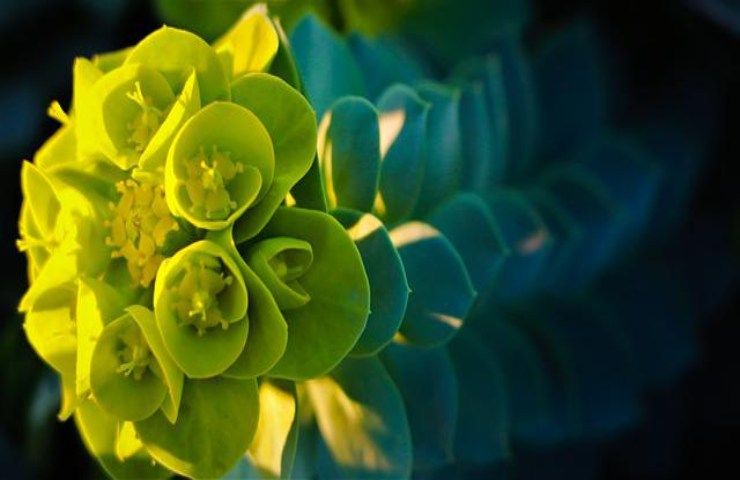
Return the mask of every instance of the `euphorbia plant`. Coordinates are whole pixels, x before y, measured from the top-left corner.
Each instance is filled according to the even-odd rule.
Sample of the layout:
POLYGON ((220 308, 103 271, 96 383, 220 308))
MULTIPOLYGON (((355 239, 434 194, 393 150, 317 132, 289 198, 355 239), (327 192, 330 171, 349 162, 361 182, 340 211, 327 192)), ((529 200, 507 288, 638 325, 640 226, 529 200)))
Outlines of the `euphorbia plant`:
POLYGON ((358 249, 341 224, 327 213, 291 206, 289 192, 311 167, 317 149, 315 112, 297 89, 297 76, 282 32, 261 7, 255 7, 213 45, 186 31, 163 27, 126 50, 75 61, 73 103, 66 113, 57 102, 49 110, 63 125, 22 168, 23 203, 19 246, 28 256, 30 287, 20 304, 28 340, 40 356, 60 375, 62 388, 61 420, 73 416, 88 449, 112 477, 165 477, 171 474, 208 478, 224 475, 252 444, 260 415, 259 376, 298 381, 328 373, 351 351, 363 331, 369 311, 369 284, 358 249))

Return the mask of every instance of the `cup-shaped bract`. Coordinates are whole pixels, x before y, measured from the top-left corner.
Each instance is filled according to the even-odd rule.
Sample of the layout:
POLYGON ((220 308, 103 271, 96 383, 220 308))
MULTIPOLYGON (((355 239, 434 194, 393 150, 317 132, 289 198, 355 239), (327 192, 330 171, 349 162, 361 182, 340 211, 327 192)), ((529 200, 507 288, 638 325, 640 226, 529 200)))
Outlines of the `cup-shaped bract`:
POLYGON ((298 280, 310 267, 313 260, 313 252, 310 244, 305 241, 287 237, 276 237, 259 242, 252 247, 247 254, 247 262, 271 292, 281 310, 301 307, 310 301, 310 296, 301 285, 298 280))
POLYGON ((167 349, 183 372, 190 378, 208 378, 224 372, 242 352, 247 339, 249 324, 247 315, 248 295, 244 281, 237 265, 227 252, 213 242, 205 240, 190 245, 163 262, 155 284, 154 297, 154 306, 158 326, 167 349))
POLYGON ((165 171, 166 198, 170 209, 186 219, 195 226, 210 230, 220 230, 231 224, 253 204, 264 196, 272 183, 275 169, 275 159, 270 136, 258 118, 246 108, 227 102, 216 102, 201 110, 187 121, 177 135, 169 151, 165 171))

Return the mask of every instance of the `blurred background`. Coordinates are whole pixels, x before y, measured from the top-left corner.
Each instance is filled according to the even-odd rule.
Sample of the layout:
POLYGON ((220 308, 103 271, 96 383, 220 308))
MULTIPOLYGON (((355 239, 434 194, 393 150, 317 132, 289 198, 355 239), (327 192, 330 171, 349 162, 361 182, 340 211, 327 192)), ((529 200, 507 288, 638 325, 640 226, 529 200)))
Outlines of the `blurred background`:
MULTIPOLYGON (((359 29, 371 35, 381 31, 398 31, 420 52, 433 75, 445 76, 462 57, 482 52, 498 30, 521 28, 525 46, 534 46, 551 33, 575 21, 587 21, 598 33, 610 98, 610 116, 614 124, 640 124, 656 115, 669 119, 678 105, 692 104, 686 128, 702 137, 704 162, 695 171, 687 207, 670 248, 685 261, 688 287, 699 306, 690 362, 674 381, 649 388, 642 399, 644 412, 639 421, 607 438, 557 445, 545 450, 517 452, 516 461, 521 467, 513 477, 538 478, 526 466, 536 464, 549 473, 544 478, 684 478, 709 477, 733 470, 740 427, 740 299, 734 294, 740 250, 740 136, 737 128, 740 94, 740 2, 713 0, 616 1, 540 0, 521 10, 523 2, 494 0, 430 1, 434 8, 414 10, 413 3, 391 0, 369 2, 347 0, 312 2, 324 19, 340 31, 359 29), (460 3, 476 14, 471 18, 457 18, 460 3), (483 22, 474 29, 465 28, 468 21, 483 22)), ((66 106, 70 99, 72 60, 77 56, 117 49, 134 43, 164 22, 192 28, 211 40, 227 27, 250 2, 241 0, 219 2, 123 0, 2 0, 0 7, 0 70, 0 213, 2 274, 0 278, 0 478, 52 478, 64 471, 84 479, 103 476, 83 448, 72 422, 56 422, 58 394, 57 379, 27 345, 15 305, 27 286, 24 257, 16 251, 17 220, 21 199, 19 179, 21 160, 29 157, 57 127, 44 113, 54 98, 66 106), (202 4, 221 4, 216 10, 202 4)), ((289 9, 284 1, 275 1, 275 9, 285 8, 283 19, 289 28, 310 2, 295 1, 289 9)), ((639 325, 639 315, 651 316, 650 308, 631 310, 639 325)), ((665 215, 670 216, 673 205, 665 205, 665 215)))

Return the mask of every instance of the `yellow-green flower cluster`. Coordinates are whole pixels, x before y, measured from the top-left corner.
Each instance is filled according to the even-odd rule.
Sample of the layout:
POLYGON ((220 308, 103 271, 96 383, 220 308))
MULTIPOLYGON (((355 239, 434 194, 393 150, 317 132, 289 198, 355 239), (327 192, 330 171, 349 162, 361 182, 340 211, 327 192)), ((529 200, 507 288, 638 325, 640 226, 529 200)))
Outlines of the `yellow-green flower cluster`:
POLYGON ((22 168, 23 201, 18 247, 27 254, 30 286, 20 303, 27 338, 40 356, 60 374, 62 389, 61 419, 73 416, 88 448, 112 477, 165 477, 174 472, 194 478, 223 475, 250 446, 259 416, 257 378, 264 375, 298 381, 327 373, 347 355, 364 329, 369 307, 369 288, 358 250, 339 222, 322 212, 284 206, 287 195, 310 168, 316 151, 316 115, 301 94, 277 75, 276 64, 290 65, 290 53, 278 27, 259 6, 249 11, 227 34, 212 45, 187 31, 163 27, 129 49, 75 61, 73 101, 68 113, 56 102, 48 112, 63 125, 22 168))

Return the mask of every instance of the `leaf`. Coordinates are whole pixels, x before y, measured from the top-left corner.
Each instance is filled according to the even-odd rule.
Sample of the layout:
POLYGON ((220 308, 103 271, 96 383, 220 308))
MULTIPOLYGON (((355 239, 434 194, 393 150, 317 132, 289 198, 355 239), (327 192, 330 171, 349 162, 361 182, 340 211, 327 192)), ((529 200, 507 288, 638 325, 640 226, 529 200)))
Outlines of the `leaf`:
POLYGON ((421 79, 428 76, 418 58, 410 53, 398 42, 386 37, 379 37, 370 39, 360 34, 354 33, 349 36, 348 43, 354 57, 362 73, 362 77, 367 87, 367 98, 373 99, 377 98, 390 86, 397 83, 409 85, 417 84, 421 79))
POLYGON ((518 36, 510 35, 503 35, 496 43, 495 50, 501 62, 504 84, 506 91, 506 106, 508 113, 508 121, 510 126, 509 157, 510 173, 512 177, 518 179, 529 173, 536 153, 539 146, 539 113, 538 109, 539 99, 536 94, 535 80, 532 67, 523 49, 522 41, 518 36))
MULTIPOLYGON (((153 304, 157 323, 166 347, 173 359, 189 378, 205 378, 220 374, 230 367, 241 354, 245 346, 249 329, 248 306, 248 292, 239 268, 231 257, 223 248, 207 239, 192 244, 162 262, 155 283, 153 304), (199 334, 200 324, 193 324, 191 318, 182 318, 179 307, 195 300, 194 293, 189 292, 190 285, 197 279, 187 277, 196 275, 194 266, 199 266, 204 264, 215 264, 217 270, 208 269, 210 279, 214 276, 231 277, 231 281, 223 280, 223 287, 214 293, 206 284, 196 285, 198 295, 207 295, 208 301, 215 295, 213 306, 218 312, 219 318, 227 323, 223 329, 223 323, 205 327, 203 333, 199 334)), ((206 319, 217 314, 208 310, 206 319)))
POLYGON ((508 301, 514 298, 520 298, 534 290, 537 285, 538 276, 546 257, 550 241, 549 234, 542 219, 523 193, 513 189, 498 189, 490 192, 485 199, 492 216, 496 220, 507 254, 497 275, 491 292, 499 301, 508 301))
POLYGON ((403 262, 411 292, 403 322, 399 331, 404 341, 419 346, 431 347, 441 345, 449 341, 463 324, 476 296, 474 289, 462 260, 452 244, 438 231, 429 225, 421 222, 408 222, 391 230, 390 234, 394 245, 397 249, 403 262))
POLYGON ((188 120, 176 135, 168 154, 164 177, 167 203, 173 213, 184 218, 197 227, 212 230, 221 230, 230 225, 254 204, 265 198, 271 188, 276 168, 272 142, 269 133, 254 113, 239 105, 228 102, 214 102, 201 110, 188 120), (210 190, 203 188, 204 177, 215 174, 223 180, 220 189, 210 190))
POLYGON ((153 458, 178 474, 194 478, 216 478, 225 474, 234 466, 250 445, 257 427, 259 415, 259 404, 256 380, 240 380, 217 377, 206 380, 187 380, 184 386, 179 417, 175 424, 171 424, 161 412, 143 421, 135 423, 136 432, 153 458))
POLYGON ((299 429, 298 409, 295 385, 291 383, 281 384, 263 381, 259 388, 260 417, 252 445, 247 454, 251 463, 266 478, 290 478, 296 451, 299 429))
POLYGON ((321 118, 333 102, 341 97, 349 95, 364 96, 364 87, 362 77, 359 69, 344 39, 323 25, 312 14, 303 18, 293 29, 290 38, 294 56, 299 70, 306 96, 316 111, 317 118, 321 118))
POLYGON ((586 165, 604 184, 610 197, 625 209, 624 237, 619 240, 621 250, 627 248, 646 227, 653 211, 659 185, 663 177, 661 170, 652 155, 640 145, 628 138, 613 134, 600 135, 594 142, 587 145, 577 154, 575 161, 586 165))
POLYGON ((569 153, 582 142, 587 141, 599 132, 608 120, 610 108, 610 82, 607 81, 610 75, 604 60, 609 58, 600 45, 594 27, 585 21, 578 21, 561 29, 540 45, 533 58, 534 77, 541 109, 542 155, 546 158, 561 158, 569 153))
POLYGON ((503 240, 498 224, 485 203, 479 196, 469 193, 459 193, 433 211, 428 218, 429 222, 443 233, 460 255, 469 273, 474 287, 479 291, 485 291, 497 274, 509 253, 508 249, 503 240))
POLYGON ((500 365, 482 341, 468 329, 463 329, 449 345, 449 351, 455 371, 459 388, 459 408, 454 453, 457 461, 469 463, 488 463, 499 462, 510 457, 508 408, 504 386, 504 381, 500 365))
POLYGON ((368 281, 359 252, 344 228, 332 217, 321 212, 292 208, 280 207, 257 239, 288 237, 302 240, 310 244, 313 252, 313 262, 310 269, 297 280, 311 299, 305 306, 282 312, 288 325, 288 342, 284 355, 270 372, 270 376, 295 380, 309 378, 326 373, 340 362, 354 346, 365 327, 370 305, 370 294, 368 281))
POLYGON ((148 479, 164 479, 169 477, 172 473, 154 462, 143 449, 130 456, 124 462, 119 459, 116 451, 119 421, 113 416, 108 414, 95 404, 93 400, 89 399, 80 403, 75 412, 75 422, 85 445, 88 450, 98 461, 107 474, 116 479, 127 479, 131 478, 148 479))
POLYGON ((538 445, 541 441, 543 426, 551 421, 552 409, 547 376, 549 372, 536 346, 537 338, 518 325, 518 316, 495 309, 476 309, 468 323, 474 336, 486 339, 487 350, 496 360, 500 366, 504 382, 503 389, 508 407, 510 434, 515 441, 524 442, 528 445, 538 445))
POLYGON ((335 103, 325 115, 320 125, 318 143, 319 158, 329 209, 341 207, 362 211, 371 211, 377 190, 380 171, 380 138, 378 112, 368 101, 358 97, 343 97, 335 103))
POLYGON ((208 44, 196 35, 186 31, 164 26, 146 37, 134 47, 125 61, 124 65, 138 64, 156 69, 167 78, 174 92, 181 91, 193 68, 196 72, 202 104, 207 105, 213 101, 229 99, 229 87, 227 78, 216 53, 208 44))
POLYGON ((233 78, 249 72, 260 72, 266 69, 278 51, 279 43, 278 35, 272 23, 267 15, 267 7, 263 4, 257 4, 245 12, 243 16, 222 36, 214 44, 214 48, 221 59, 225 69, 233 78))
POLYGON ((320 478, 351 478, 394 479, 410 477, 412 465, 412 444, 402 398, 380 361, 374 357, 358 359, 347 358, 328 376, 308 381, 305 385, 314 410, 323 441, 319 446, 317 468, 320 478))
POLYGON ((577 247, 578 260, 571 263, 566 274, 567 281, 560 278, 556 288, 575 290, 581 289, 609 259, 617 245, 615 235, 624 220, 623 213, 607 193, 603 184, 595 175, 586 168, 575 163, 567 163, 552 166, 541 175, 537 187, 545 190, 553 201, 563 209, 575 222, 581 233, 577 247))
POLYGON ((420 217, 459 189, 462 179, 462 166, 459 115, 460 91, 456 89, 450 89, 440 84, 430 83, 424 83, 416 89, 420 97, 431 105, 428 115, 424 149, 425 169, 421 189, 416 207, 416 216, 420 217))
POLYGON ((405 86, 395 85, 386 90, 377 103, 380 116, 381 154, 382 158, 379 191, 374 208, 374 213, 387 224, 395 224, 411 215, 418 200, 422 185, 424 173, 424 160, 423 151, 427 127, 427 118, 429 107, 414 91, 405 86))
POLYGON ((283 201, 290 190, 306 173, 310 168, 316 152, 316 121, 311 107, 300 93, 278 78, 268 74, 248 74, 235 81, 232 85, 232 94, 234 102, 252 111, 264 125, 272 141, 275 159, 275 170, 273 180, 267 193, 262 200, 251 208, 249 213, 238 220, 235 229, 235 239, 237 243, 253 237, 263 228, 272 214, 283 201))
POLYGON ((350 355, 366 356, 375 354, 390 342, 398 330, 405 313, 409 295, 409 289, 403 264, 399 255, 392 243, 389 233, 380 221, 371 214, 344 209, 339 209, 331 213, 345 227, 359 250, 370 285, 370 312, 365 329, 350 355))
POLYGON ((505 166, 503 158, 495 156, 499 145, 495 143, 495 139, 492 134, 491 119, 486 104, 483 82, 478 81, 465 86, 461 89, 460 106, 460 137, 462 160, 461 189, 480 193, 486 191, 490 186, 500 182, 503 175, 502 170, 505 166))
MULTIPOLYGON (((457 68, 456 76, 481 85, 483 100, 482 106, 487 110, 489 134, 491 148, 489 161, 490 169, 490 184, 495 185, 503 181, 510 172, 510 145, 511 137, 508 108, 503 68, 500 57, 493 55, 480 59, 476 59, 463 63, 457 68)), ((466 141, 476 141, 473 137, 471 139, 466 141)))
POLYGON ((393 343, 382 351, 380 357, 403 398, 412 438, 415 470, 422 470, 438 468, 453 462, 455 431, 458 414, 458 387, 453 365, 445 348, 424 349, 393 343))

